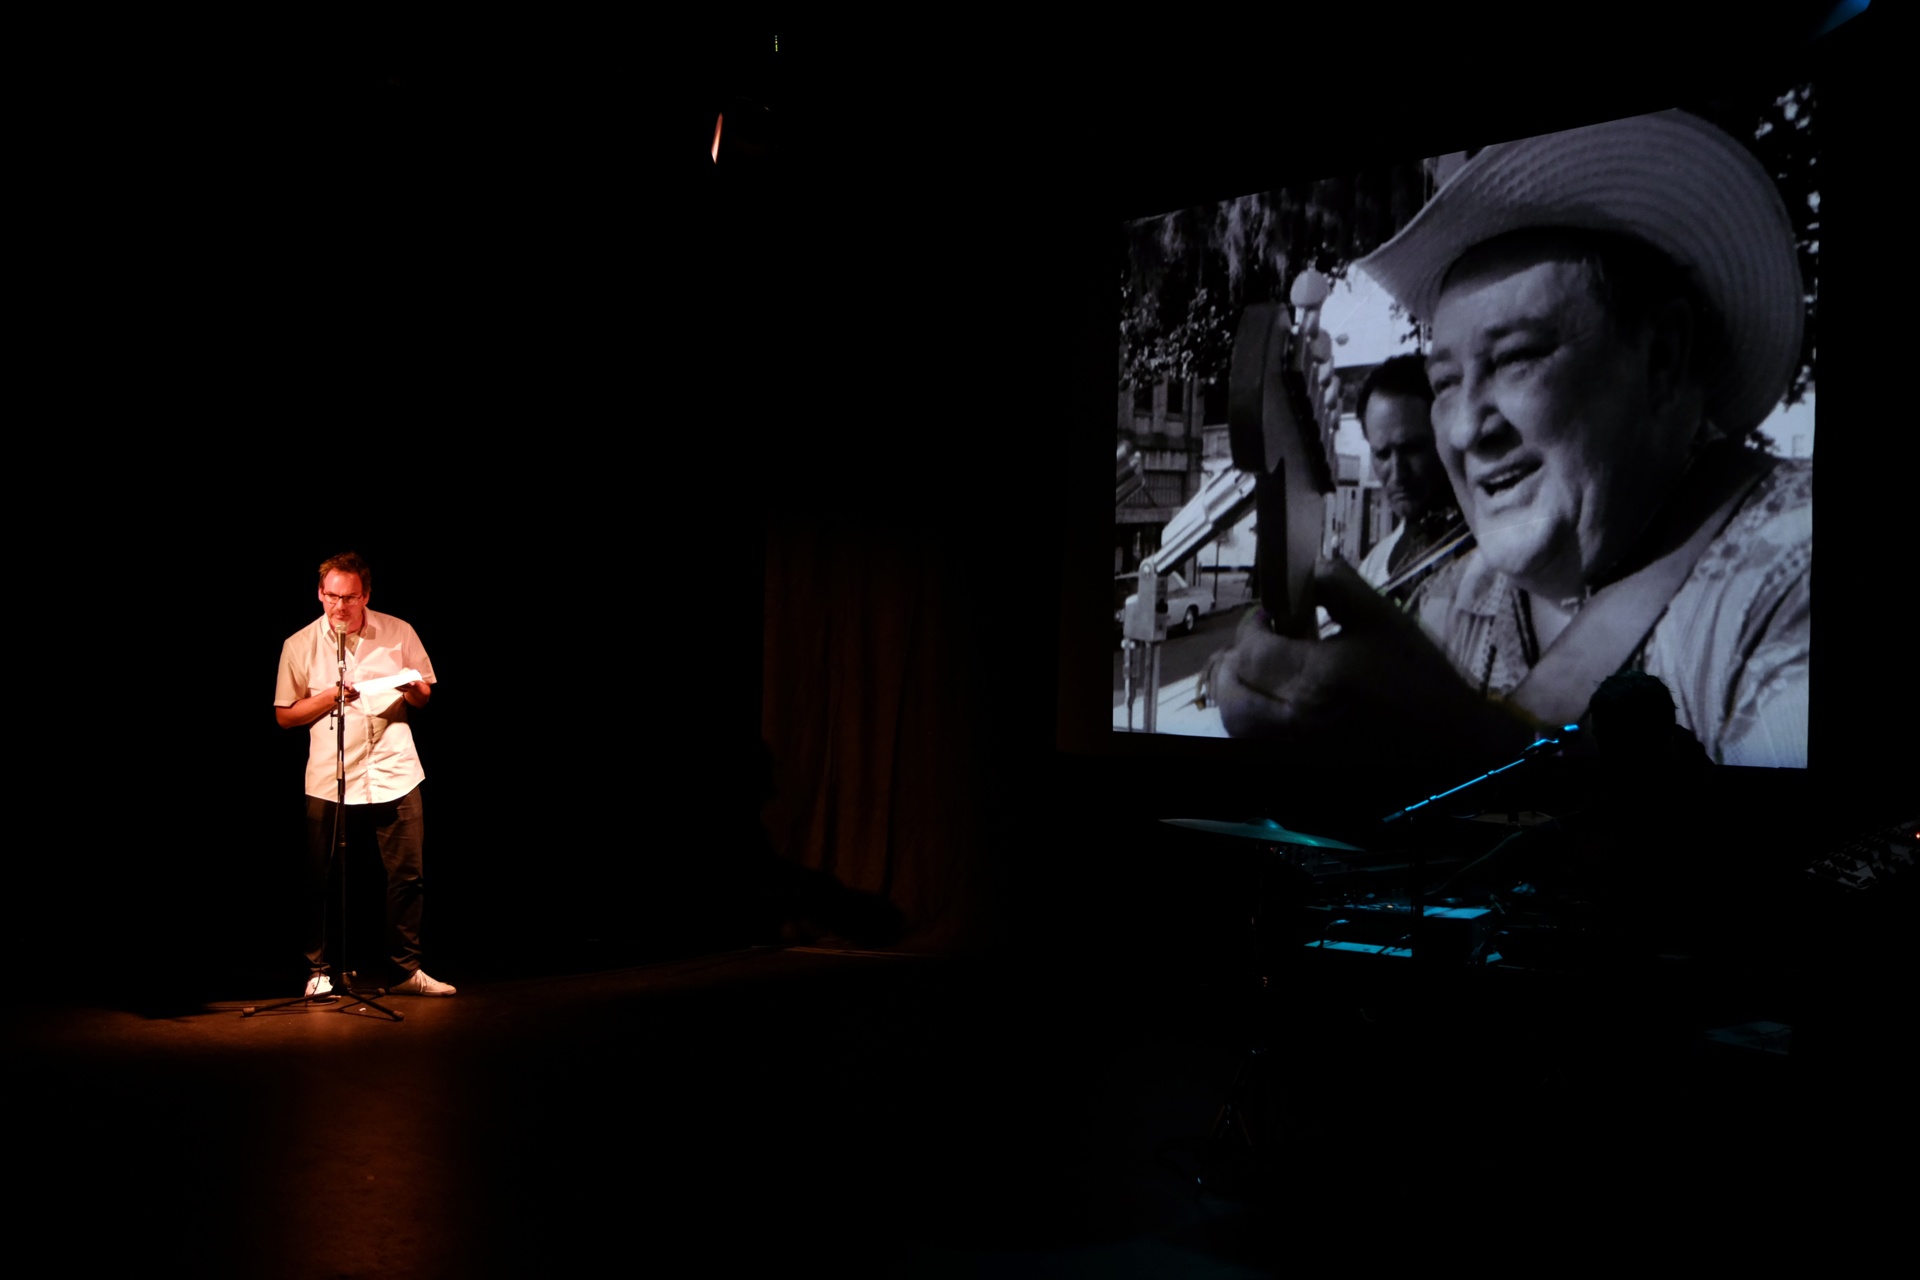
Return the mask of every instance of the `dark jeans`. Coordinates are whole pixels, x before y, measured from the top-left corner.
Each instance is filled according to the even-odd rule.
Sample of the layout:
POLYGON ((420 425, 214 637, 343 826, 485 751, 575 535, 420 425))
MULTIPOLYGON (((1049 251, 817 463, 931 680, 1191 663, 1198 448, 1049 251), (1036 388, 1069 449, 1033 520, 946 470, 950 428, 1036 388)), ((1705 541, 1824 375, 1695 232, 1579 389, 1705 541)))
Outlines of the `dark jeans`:
MULTIPOLYGON (((420 928, 422 901, 423 806, 420 786, 398 800, 385 803, 346 806, 346 836, 350 847, 372 834, 387 874, 386 913, 387 943, 392 963, 411 973, 421 965, 420 928)), ((308 852, 303 896, 307 961, 311 972, 326 972, 326 889, 335 847, 334 802, 308 796, 306 802, 308 852)))

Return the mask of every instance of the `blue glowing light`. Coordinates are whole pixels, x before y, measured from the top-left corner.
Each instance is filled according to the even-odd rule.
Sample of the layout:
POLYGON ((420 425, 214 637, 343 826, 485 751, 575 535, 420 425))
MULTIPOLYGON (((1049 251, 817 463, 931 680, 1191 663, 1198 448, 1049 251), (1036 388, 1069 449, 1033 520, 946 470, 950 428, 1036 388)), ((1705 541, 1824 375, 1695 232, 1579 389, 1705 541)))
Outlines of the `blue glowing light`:
POLYGON ((1316 941, 1305 944, 1308 949, 1366 954, 1398 959, 1411 958, 1413 954, 1411 948, 1387 945, 1336 941, 1316 941))
POLYGON ((1827 17, 1815 33, 1815 38, 1825 35, 1852 18, 1865 11, 1869 6, 1870 0, 1841 0, 1833 8, 1827 17))

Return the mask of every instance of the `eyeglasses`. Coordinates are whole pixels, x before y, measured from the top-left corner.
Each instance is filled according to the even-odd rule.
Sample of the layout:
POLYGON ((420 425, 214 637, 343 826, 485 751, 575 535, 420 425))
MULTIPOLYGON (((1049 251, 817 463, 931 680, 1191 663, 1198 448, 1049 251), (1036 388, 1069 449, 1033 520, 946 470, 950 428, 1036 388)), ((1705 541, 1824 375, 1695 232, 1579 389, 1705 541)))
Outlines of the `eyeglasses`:
POLYGON ((357 604, 363 597, 357 593, 344 596, 323 592, 323 599, 333 605, 357 604))

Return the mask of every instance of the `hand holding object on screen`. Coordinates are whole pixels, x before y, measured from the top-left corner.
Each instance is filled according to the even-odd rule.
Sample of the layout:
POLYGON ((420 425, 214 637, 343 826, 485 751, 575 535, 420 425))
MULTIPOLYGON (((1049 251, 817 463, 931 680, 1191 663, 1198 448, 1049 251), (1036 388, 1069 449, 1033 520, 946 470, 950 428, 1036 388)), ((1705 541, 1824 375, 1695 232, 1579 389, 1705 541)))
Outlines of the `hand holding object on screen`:
POLYGON ((1210 689, 1230 736, 1288 739, 1300 745, 1387 752, 1416 759, 1445 753, 1450 757, 1512 755, 1537 736, 1536 727, 1515 710, 1477 697, 1414 620, 1372 589, 1344 561, 1320 560, 1312 573, 1315 597, 1342 629, 1330 639, 1298 639, 1275 634, 1260 611, 1249 614, 1220 660, 1210 689))

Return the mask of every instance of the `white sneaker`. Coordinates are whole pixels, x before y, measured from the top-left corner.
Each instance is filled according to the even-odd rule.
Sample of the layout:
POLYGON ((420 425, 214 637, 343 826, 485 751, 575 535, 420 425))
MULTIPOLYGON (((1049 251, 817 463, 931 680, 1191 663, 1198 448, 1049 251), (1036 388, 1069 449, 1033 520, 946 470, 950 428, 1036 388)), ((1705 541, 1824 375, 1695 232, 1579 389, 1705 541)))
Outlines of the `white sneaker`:
POLYGON ((403 994, 421 996, 449 997, 456 994, 456 987, 436 980, 422 970, 415 970, 402 982, 387 989, 392 994, 403 994))
POLYGON ((328 973, 321 972, 312 974, 307 981, 304 991, 304 998, 331 998, 333 994, 332 985, 328 973))

